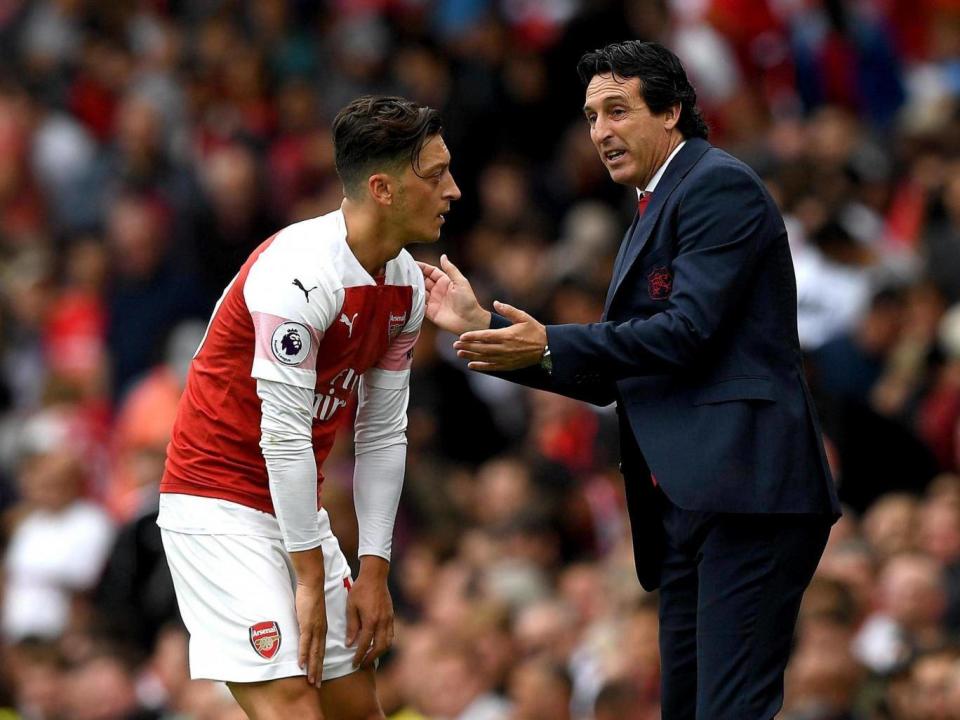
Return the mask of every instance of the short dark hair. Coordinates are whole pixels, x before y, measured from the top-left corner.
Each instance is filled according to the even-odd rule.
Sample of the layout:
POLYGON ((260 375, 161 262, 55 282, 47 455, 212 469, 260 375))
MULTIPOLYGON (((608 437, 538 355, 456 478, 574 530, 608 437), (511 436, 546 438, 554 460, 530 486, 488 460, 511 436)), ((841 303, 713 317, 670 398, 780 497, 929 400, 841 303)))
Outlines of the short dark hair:
POLYGON ((419 155, 425 143, 443 130, 441 117, 436 110, 396 96, 363 96, 354 100, 338 112, 332 126, 336 169, 347 195, 352 195, 371 172, 384 166, 397 167, 409 161, 415 173, 419 171, 419 155))
POLYGON ((637 77, 640 81, 641 97, 653 113, 662 113, 677 102, 681 103, 681 112, 677 127, 685 138, 708 138, 708 128, 700 110, 696 105, 696 91, 690 83, 680 60, 674 53, 657 43, 632 40, 608 45, 603 48, 585 53, 577 63, 577 73, 586 87, 597 74, 611 74, 625 78, 637 77))

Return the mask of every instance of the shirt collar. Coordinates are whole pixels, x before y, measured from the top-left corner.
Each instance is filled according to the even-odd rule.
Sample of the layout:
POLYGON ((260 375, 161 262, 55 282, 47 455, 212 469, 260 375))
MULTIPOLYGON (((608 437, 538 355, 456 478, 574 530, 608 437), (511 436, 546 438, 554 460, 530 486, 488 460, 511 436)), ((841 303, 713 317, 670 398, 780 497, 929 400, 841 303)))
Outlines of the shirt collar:
POLYGON ((637 190, 638 198, 644 194, 653 192, 663 175, 668 165, 679 152, 686 142, 684 139, 674 150, 660 167, 651 179, 644 190, 642 192, 638 187, 637 190))

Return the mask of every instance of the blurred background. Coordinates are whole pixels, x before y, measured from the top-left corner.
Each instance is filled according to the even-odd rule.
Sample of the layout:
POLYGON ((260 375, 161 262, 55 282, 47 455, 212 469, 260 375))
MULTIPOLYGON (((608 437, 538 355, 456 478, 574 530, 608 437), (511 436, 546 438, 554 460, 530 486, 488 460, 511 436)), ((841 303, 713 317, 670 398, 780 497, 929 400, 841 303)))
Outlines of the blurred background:
MULTIPOLYGON (((185 373, 215 299, 252 249, 283 225, 334 210, 342 196, 333 168, 329 124, 338 108, 362 93, 399 93, 441 109, 462 198, 449 216, 440 245, 414 249, 426 261, 445 251, 467 271, 485 304, 500 298, 555 323, 598 319, 616 250, 636 203, 634 192, 611 183, 589 140, 574 63, 583 51, 628 38, 659 40, 679 53, 700 95, 715 143, 748 162, 764 178, 786 217, 798 280, 800 333, 846 515, 837 525, 803 606, 787 680, 784 720, 960 720, 960 44, 960 0, 328 0, 6 0, 0 4, 0 718, 29 720, 241 719, 221 685, 187 680, 186 645, 154 521, 165 448, 185 373)), ((452 338, 425 324, 414 362, 406 488, 397 524, 392 579, 398 626, 396 644, 377 677, 384 709, 395 720, 652 720, 659 717, 656 596, 643 593, 634 576, 612 413, 467 372, 451 351, 452 338)), ((350 436, 346 432, 325 467, 324 500, 348 558, 356 555, 350 436)))

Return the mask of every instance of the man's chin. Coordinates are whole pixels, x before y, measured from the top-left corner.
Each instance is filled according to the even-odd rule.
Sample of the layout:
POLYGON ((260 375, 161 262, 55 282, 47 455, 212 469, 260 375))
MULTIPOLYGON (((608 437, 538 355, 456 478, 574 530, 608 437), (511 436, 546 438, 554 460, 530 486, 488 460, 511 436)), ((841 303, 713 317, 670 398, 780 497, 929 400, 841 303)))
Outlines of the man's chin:
POLYGON ((621 168, 608 168, 608 173, 612 181, 618 184, 629 186, 636 186, 636 183, 632 174, 625 169, 621 168))
POLYGON ((410 241, 410 244, 432 244, 438 242, 441 236, 441 231, 439 228, 431 234, 420 234, 410 241))

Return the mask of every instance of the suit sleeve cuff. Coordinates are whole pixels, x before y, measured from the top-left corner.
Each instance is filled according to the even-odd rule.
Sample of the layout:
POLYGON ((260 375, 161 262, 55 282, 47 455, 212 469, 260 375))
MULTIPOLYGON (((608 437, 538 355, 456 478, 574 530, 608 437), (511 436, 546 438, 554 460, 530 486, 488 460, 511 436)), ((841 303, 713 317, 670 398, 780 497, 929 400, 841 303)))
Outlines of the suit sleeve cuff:
POLYGON ((491 317, 489 329, 500 329, 508 327, 512 325, 512 323, 504 317, 494 312, 491 312, 491 317))

